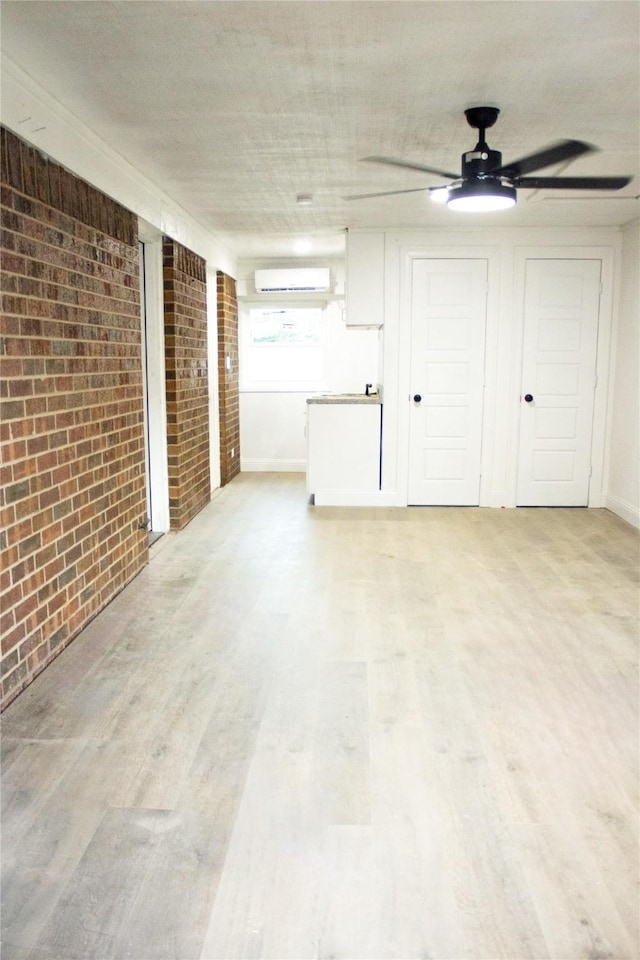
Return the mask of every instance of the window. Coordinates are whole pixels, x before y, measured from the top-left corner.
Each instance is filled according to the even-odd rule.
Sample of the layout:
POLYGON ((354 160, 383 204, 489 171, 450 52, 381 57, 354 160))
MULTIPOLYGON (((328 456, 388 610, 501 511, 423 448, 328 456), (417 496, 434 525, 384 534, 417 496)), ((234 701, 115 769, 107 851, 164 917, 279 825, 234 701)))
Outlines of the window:
POLYGON ((282 307, 272 305, 248 308, 241 321, 241 370, 242 390, 315 390, 323 388, 325 377, 325 311, 319 306, 282 307))

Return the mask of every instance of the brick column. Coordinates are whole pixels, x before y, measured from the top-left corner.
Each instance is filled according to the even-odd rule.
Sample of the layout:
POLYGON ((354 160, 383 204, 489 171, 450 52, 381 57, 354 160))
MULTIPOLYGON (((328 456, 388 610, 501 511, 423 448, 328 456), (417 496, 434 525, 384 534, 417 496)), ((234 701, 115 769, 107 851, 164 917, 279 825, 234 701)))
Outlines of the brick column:
POLYGON ((208 378, 206 286, 206 263, 202 258, 166 236, 163 241, 165 344, 170 521, 172 529, 181 529, 210 501, 209 401, 208 378))
POLYGON ((146 513, 140 304, 137 217, 4 128, 2 132, 2 309, 0 351, 3 539, 1 563, 2 705, 9 703, 141 569, 148 557, 147 533, 141 525, 146 513))
POLYGON ((235 280, 219 271, 217 277, 218 335, 219 404, 221 485, 225 485, 240 472, 239 384, 238 313, 235 280))

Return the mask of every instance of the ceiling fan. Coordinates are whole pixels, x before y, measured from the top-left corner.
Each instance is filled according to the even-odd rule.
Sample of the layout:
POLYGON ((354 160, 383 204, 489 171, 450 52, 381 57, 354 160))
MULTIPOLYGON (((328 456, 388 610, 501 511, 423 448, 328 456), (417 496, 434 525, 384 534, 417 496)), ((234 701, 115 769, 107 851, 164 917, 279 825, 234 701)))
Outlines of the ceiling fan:
POLYGON ((557 163, 569 161, 597 149, 589 144, 575 140, 560 140, 534 153, 504 165, 501 152, 489 148, 484 133, 496 123, 500 110, 494 107, 480 106, 464 110, 469 126, 479 131, 478 143, 473 150, 463 153, 461 159, 462 173, 458 174, 424 165, 384 156, 365 157, 366 161, 401 167, 437 175, 453 181, 450 185, 417 188, 347 196, 346 201, 428 190, 434 198, 444 200, 451 209, 470 212, 506 209, 517 203, 517 189, 620 190, 631 181, 632 177, 596 177, 592 176, 572 177, 532 177, 527 174, 557 163))

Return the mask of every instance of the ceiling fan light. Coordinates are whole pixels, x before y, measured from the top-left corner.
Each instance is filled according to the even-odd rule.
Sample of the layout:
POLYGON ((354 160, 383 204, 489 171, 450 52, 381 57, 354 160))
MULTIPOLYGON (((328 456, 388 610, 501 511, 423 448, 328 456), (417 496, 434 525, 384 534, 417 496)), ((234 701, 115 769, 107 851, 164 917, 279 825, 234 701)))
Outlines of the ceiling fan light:
POLYGON ((430 199, 434 202, 439 204, 443 204, 447 202, 449 197, 450 192, 449 188, 445 186, 437 189, 432 189, 429 194, 430 199))
POLYGON ((515 188, 499 181, 486 182, 479 180, 464 183, 457 187, 450 188, 447 204, 451 209, 463 212, 486 212, 502 210, 514 207, 517 201, 515 188))

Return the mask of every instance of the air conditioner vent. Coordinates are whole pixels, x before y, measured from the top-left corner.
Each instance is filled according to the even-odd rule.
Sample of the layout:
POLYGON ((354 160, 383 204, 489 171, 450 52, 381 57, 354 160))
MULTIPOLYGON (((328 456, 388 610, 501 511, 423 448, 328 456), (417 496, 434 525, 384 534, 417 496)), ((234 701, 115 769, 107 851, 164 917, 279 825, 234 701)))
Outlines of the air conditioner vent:
POLYGON ((256 270, 254 276, 256 291, 265 293, 314 292, 327 292, 330 288, 330 268, 289 268, 287 269, 274 269, 256 270))

